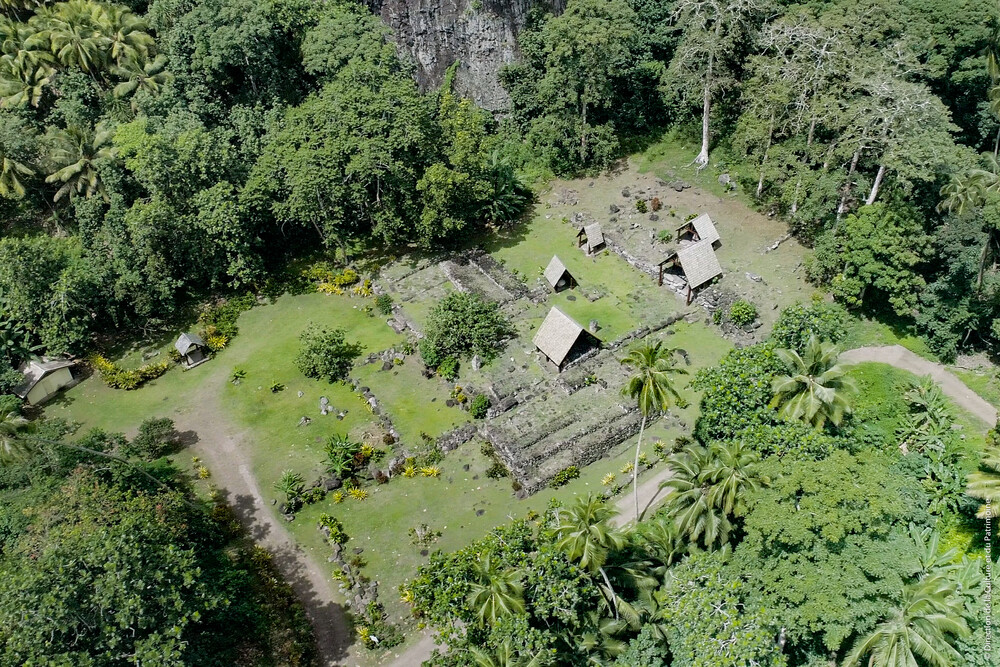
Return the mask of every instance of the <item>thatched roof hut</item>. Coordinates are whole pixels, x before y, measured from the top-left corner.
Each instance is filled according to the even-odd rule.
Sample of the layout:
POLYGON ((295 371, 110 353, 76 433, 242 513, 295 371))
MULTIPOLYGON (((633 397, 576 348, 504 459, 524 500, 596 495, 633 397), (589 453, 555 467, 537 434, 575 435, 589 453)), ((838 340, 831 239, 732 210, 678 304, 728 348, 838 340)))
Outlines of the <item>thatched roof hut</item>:
POLYGON ((534 344, 560 371, 568 361, 582 353, 588 347, 600 341, 558 308, 552 307, 533 339, 534 344))
POLYGON ((553 256, 543 274, 545 278, 555 292, 557 292, 574 287, 578 283, 562 262, 557 256, 553 256))
POLYGON ((184 365, 188 368, 192 368, 208 360, 208 347, 204 340, 198 335, 194 333, 183 332, 175 343, 175 348, 182 358, 184 365))
POLYGON ((684 275, 688 289, 687 300, 689 304, 692 299, 694 290, 723 273, 723 271, 710 240, 706 239, 679 249, 659 263, 659 284, 663 285, 663 275, 666 268, 679 266, 684 275))
POLYGON ((708 241, 717 249, 721 243, 720 236, 709 214, 705 213, 679 226, 676 231, 676 237, 678 242, 684 238, 688 238, 693 241, 697 242, 702 241, 708 241))
POLYGON ((588 255, 605 248, 605 239, 601 225, 597 222, 588 225, 580 227, 577 235, 578 241, 578 246, 583 247, 588 255))

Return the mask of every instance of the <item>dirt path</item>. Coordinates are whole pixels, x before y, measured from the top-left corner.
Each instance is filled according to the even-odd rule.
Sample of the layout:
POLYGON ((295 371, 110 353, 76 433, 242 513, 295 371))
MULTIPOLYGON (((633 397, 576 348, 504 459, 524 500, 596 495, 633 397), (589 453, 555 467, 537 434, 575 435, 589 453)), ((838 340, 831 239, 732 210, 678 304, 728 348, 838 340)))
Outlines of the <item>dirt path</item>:
POLYGON ((300 549, 282 522, 267 506, 254 476, 244 441, 248 436, 228 423, 218 397, 222 390, 217 385, 226 379, 214 378, 205 382, 206 389, 193 404, 198 407, 177 416, 175 421, 179 430, 197 433, 197 440, 190 447, 203 461, 212 473, 211 481, 220 490, 256 543, 272 554, 276 568, 303 605, 313 628, 322 665, 332 667, 342 664, 346 657, 351 635, 344 609, 336 602, 329 573, 300 549))
POLYGON ((941 388, 943 392, 958 405, 984 422, 991 427, 995 425, 997 420, 997 410, 969 388, 941 364, 929 361, 898 345, 893 346, 863 347, 843 352, 840 356, 841 361, 852 363, 865 362, 878 362, 909 371, 919 376, 930 375, 941 388))

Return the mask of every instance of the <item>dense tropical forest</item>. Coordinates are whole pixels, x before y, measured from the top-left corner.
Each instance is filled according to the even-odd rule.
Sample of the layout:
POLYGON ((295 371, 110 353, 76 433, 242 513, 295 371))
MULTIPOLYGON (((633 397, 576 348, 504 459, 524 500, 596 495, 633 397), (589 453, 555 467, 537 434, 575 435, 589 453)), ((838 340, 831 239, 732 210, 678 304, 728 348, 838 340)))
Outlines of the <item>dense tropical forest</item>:
MULTIPOLYGON (((0 27, 0 396, 19 384, 18 364, 33 354, 86 356, 141 337, 173 332, 207 301, 284 290, 297 260, 323 258, 335 264, 365 253, 460 247, 522 218, 538 189, 553 177, 599 173, 669 135, 695 140, 691 166, 729 172, 743 195, 812 248, 807 276, 838 301, 787 309, 767 341, 729 353, 720 365, 695 376, 702 411, 692 434, 661 451, 674 471, 665 508, 630 529, 613 527, 610 509, 595 497, 511 523, 457 553, 436 553, 401 591, 418 617, 447 638, 435 665, 911 666, 989 666, 981 563, 957 544, 963 535, 982 541, 975 497, 997 499, 998 434, 994 430, 981 473, 938 389, 918 383, 901 396, 890 383, 857 387, 839 368, 834 347, 852 311, 921 335, 940 360, 1000 347, 1000 6, 981 0, 572 0, 558 16, 536 8, 519 39, 522 60, 501 72, 511 107, 494 115, 455 93, 451 73, 439 89, 420 91, 410 62, 366 4, 342 0, 138 0, 122 5, 85 0, 4 0, 0 27), (810 404, 801 385, 817 381, 825 398, 810 404)), ((305 665, 314 658, 301 611, 218 498, 198 499, 184 475, 162 457, 181 447, 171 425, 152 419, 133 437, 99 431, 80 434, 55 418, 26 423, 18 402, 0 400, 0 665, 305 665)), ((666 389, 647 409, 660 413, 673 402, 666 389)))
POLYGON ((381 21, 360 4, 338 3, 159 0, 131 7, 78 1, 6 6, 3 26, 0 140, 5 230, 0 260, 4 352, 11 366, 29 350, 80 354, 113 330, 154 330, 190 304, 213 293, 262 288, 278 278, 287 261, 324 247, 349 253, 366 244, 441 246, 518 217, 539 177, 599 170, 671 129, 703 137, 694 163, 727 165, 762 209, 783 217, 817 252, 809 274, 847 305, 913 324, 945 359, 970 346, 991 349, 998 339, 996 272, 1000 63, 995 7, 972 0, 839 1, 802 3, 574 0, 559 17, 538 12, 521 38, 522 62, 502 72, 512 108, 496 118, 450 92, 451 86, 421 94, 381 21))

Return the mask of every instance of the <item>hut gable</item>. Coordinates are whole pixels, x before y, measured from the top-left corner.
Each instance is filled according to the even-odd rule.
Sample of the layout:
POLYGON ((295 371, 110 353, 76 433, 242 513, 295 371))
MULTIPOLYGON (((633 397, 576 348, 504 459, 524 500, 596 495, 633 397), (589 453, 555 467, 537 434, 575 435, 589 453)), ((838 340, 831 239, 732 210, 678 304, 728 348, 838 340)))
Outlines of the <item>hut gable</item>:
POLYGON ((534 345, 551 361, 559 367, 564 363, 573 347, 581 337, 585 335, 584 329, 571 318, 556 307, 552 307, 533 339, 534 345))
POLYGON ((206 343, 199 335, 192 333, 186 332, 181 334, 175 344, 175 348, 180 355, 185 356, 194 348, 206 348, 206 343))
POLYGON ((557 256, 553 256, 543 274, 546 280, 555 291, 559 291, 576 285, 576 280, 557 256))
POLYGON ((685 234, 690 233, 696 242, 707 241, 712 244, 720 243, 720 236, 710 216, 705 213, 683 224, 676 229, 678 242, 685 234))
POLYGON ((723 272, 710 240, 706 239, 680 249, 677 253, 677 258, 680 264, 691 289, 695 289, 719 275, 723 272))
POLYGON ((605 246, 605 239, 601 225, 595 222, 580 228, 577 235, 580 246, 584 247, 586 253, 590 254, 599 250, 605 246))

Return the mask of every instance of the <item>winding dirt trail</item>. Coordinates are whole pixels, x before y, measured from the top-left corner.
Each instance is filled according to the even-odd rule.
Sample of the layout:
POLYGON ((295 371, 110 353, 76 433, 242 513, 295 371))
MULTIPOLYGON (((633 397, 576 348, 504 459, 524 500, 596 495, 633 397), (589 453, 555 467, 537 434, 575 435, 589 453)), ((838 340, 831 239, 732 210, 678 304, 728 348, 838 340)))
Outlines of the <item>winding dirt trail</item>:
POLYGON ((913 373, 919 376, 929 375, 941 387, 942 391, 958 405, 984 422, 991 427, 995 425, 997 420, 997 410, 973 391, 941 364, 927 360, 899 345, 892 346, 862 347, 843 352, 840 356, 841 361, 850 363, 869 362, 884 363, 913 373))
POLYGON ((216 377, 206 380, 206 391, 202 391, 190 410, 176 416, 175 422, 180 431, 190 430, 197 434, 197 440, 189 448, 200 457, 212 473, 212 481, 231 506, 253 540, 271 554, 277 570, 302 604, 314 630, 321 664, 325 667, 333 667, 343 664, 352 635, 343 607, 336 601, 329 572, 300 549, 283 523, 267 505, 253 474, 245 443, 250 435, 235 428, 225 417, 225 411, 218 398, 222 389, 216 385, 227 380, 216 377))

